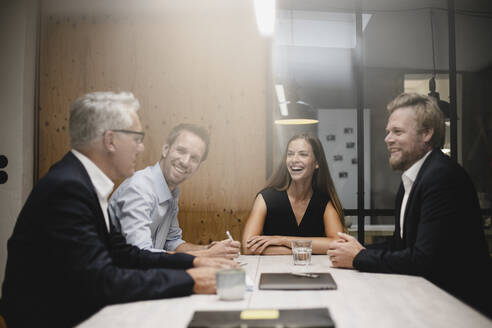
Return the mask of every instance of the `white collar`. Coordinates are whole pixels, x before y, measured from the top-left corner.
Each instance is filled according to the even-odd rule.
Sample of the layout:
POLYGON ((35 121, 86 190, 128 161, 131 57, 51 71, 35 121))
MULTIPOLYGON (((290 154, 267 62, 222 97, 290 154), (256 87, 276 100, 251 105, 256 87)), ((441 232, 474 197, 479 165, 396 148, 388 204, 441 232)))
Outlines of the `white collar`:
POLYGON ((427 157, 431 152, 432 151, 428 151, 423 157, 416 162, 409 168, 405 171, 404 171, 402 175, 402 180, 405 177, 410 180, 413 185, 414 180, 415 181, 418 174, 424 162, 427 157))
POLYGON ((155 178, 154 182, 157 186, 156 190, 159 198, 159 203, 162 203, 172 198, 176 199, 179 195, 179 188, 177 187, 172 191, 170 191, 169 187, 160 166, 160 162, 158 162, 150 169, 155 178))
POLYGON ((71 149, 72 153, 78 158, 86 170, 95 189, 99 197, 106 200, 110 194, 114 187, 114 184, 100 168, 86 156, 75 149, 71 149))

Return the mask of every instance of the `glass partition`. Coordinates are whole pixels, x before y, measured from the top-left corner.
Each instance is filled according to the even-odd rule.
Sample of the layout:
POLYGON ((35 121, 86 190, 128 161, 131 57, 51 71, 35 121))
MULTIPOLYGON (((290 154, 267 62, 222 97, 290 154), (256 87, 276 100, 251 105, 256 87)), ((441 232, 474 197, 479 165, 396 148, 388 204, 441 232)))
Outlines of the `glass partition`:
POLYGON ((361 228, 357 226, 357 216, 364 216, 365 242, 379 241, 392 234, 394 221, 394 200, 402 174, 391 170, 384 141, 387 116, 386 105, 401 92, 416 92, 431 95, 440 100, 439 104, 446 116, 446 144, 443 150, 466 168, 476 185, 481 205, 489 225, 492 212, 492 112, 487 95, 492 91, 492 46, 485 31, 492 31, 492 5, 477 1, 457 1, 455 15, 448 15, 448 1, 286 1, 278 0, 277 5, 277 18, 272 57, 275 103, 272 114, 273 121, 283 118, 292 107, 292 116, 299 116, 297 107, 304 107, 305 117, 319 122, 308 125, 284 125, 272 124, 274 147, 273 165, 277 164, 288 139, 294 134, 308 132, 319 136, 326 153, 330 170, 345 211, 349 229, 354 235, 361 228), (362 134, 363 145, 358 144, 357 132, 362 134), (452 47, 456 41, 456 57, 452 47), (358 44, 361 48, 360 57, 357 52, 358 44), (280 86, 284 96, 279 98, 280 86), (357 110, 363 111, 363 115, 357 115, 357 110))
POLYGON ((460 1, 456 3, 456 69, 459 74, 458 85, 458 108, 462 108, 461 115, 457 115, 461 127, 460 142, 458 149, 460 156, 460 162, 470 176, 477 190, 478 196, 484 219, 485 232, 488 242, 490 251, 492 252, 492 231, 491 227, 492 205, 492 103, 490 95, 492 94, 492 44, 489 37, 492 27, 492 3, 472 1, 468 4, 460 1))

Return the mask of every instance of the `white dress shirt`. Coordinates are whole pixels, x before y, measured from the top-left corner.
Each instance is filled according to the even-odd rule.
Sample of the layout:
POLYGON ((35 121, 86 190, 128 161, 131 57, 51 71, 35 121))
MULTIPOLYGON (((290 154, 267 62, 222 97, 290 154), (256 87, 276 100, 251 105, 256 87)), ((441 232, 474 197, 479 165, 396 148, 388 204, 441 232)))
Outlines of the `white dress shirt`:
POLYGON ((79 159, 86 170, 95 189, 98 199, 101 208, 104 216, 106 226, 109 233, 109 220, 107 208, 108 208, 108 198, 110 194, 114 187, 114 184, 104 172, 86 156, 74 149, 71 149, 72 153, 79 159))
POLYGON ((427 157, 432 151, 428 151, 422 158, 416 162, 402 174, 402 180, 405 192, 403 197, 401 209, 400 214, 400 237, 403 238, 404 216, 406 211, 406 207, 409 195, 414 182, 420 170, 422 165, 427 157))

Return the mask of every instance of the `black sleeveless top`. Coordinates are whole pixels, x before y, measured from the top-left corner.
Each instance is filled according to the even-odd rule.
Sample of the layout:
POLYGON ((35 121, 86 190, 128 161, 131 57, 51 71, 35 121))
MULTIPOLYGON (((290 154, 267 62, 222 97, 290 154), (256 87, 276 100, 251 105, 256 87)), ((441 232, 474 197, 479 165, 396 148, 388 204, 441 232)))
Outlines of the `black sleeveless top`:
POLYGON ((302 219, 298 225, 286 191, 277 191, 272 188, 268 188, 261 191, 260 193, 265 201, 267 209, 267 213, 263 229, 263 235, 277 235, 307 237, 326 237, 325 228, 323 219, 323 215, 327 204, 330 199, 329 196, 313 190, 313 194, 302 219))

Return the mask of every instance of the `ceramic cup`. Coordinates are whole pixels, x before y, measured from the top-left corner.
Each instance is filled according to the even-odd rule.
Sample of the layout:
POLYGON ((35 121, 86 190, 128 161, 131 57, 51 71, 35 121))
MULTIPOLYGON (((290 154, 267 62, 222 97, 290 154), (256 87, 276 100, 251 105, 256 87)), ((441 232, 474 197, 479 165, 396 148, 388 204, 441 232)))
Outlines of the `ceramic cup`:
POLYGON ((240 300, 244 298, 245 290, 245 271, 241 269, 224 269, 216 272, 216 282, 217 292, 219 299, 224 300, 232 301, 233 300, 240 300))

